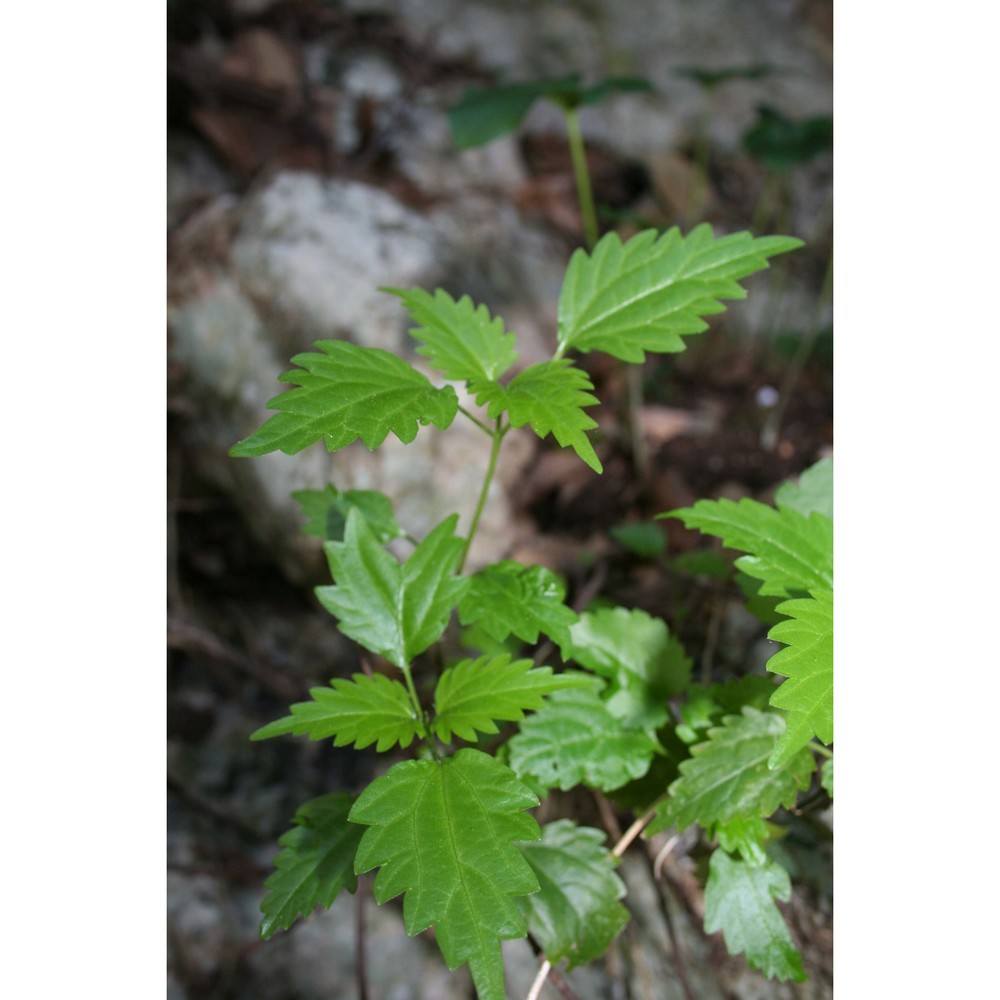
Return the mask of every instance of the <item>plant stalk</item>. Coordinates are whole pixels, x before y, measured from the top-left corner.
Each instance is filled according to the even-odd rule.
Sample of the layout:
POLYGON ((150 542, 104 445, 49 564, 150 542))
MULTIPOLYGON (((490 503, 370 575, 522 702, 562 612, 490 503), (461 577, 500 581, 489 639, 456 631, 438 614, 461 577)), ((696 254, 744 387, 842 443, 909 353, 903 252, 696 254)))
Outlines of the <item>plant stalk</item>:
POLYGON ((426 727, 425 715, 418 696, 413 682, 410 668, 408 664, 401 667, 411 702, 423 729, 422 738, 428 738, 429 734, 426 727))
POLYGON ((459 405, 458 410, 472 422, 487 434, 492 436, 494 432, 491 428, 463 406, 459 405))
POLYGON ((462 552, 455 574, 460 574, 463 569, 474 537, 478 528, 485 505, 489 489, 496 470, 498 456, 503 439, 510 425, 502 426, 502 417, 497 419, 495 428, 492 432, 492 447, 486 472, 471 525, 462 552))
POLYGON ((577 109, 572 107, 564 107, 570 151, 579 204, 583 223, 586 247, 592 251, 598 240, 598 231, 595 207, 581 129, 577 109))

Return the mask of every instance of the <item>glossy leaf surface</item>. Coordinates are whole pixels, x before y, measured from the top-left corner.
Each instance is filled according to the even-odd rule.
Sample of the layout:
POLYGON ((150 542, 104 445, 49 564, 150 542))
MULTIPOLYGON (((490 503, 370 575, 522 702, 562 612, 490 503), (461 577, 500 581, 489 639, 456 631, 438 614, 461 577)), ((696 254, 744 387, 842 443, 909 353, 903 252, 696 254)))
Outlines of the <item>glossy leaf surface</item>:
POLYGON ((537 839, 541 831, 526 810, 538 804, 535 795, 504 765, 477 750, 464 749, 442 762, 408 761, 397 764, 364 791, 351 810, 350 821, 368 826, 357 852, 355 870, 358 875, 380 866, 374 885, 374 896, 380 905, 402 893, 406 932, 412 936, 433 925, 442 954, 451 970, 468 962, 481 1000, 504 1000, 500 940, 524 937, 527 929, 514 897, 538 891, 538 881, 517 846, 518 841, 537 839))
POLYGON ((631 725, 656 728, 668 719, 667 699, 685 688, 690 679, 692 665, 679 641, 669 633, 666 623, 641 610, 618 607, 584 613, 570 631, 570 642, 562 648, 563 659, 571 659, 610 681, 605 697, 608 708, 614 715, 631 725))
POLYGON ((679 518, 686 526, 720 538, 727 547, 747 553, 736 561, 736 565, 748 575, 762 581, 761 595, 790 596, 795 592, 808 592, 816 589, 833 590, 833 524, 827 517, 814 513, 807 518, 792 507, 778 509, 745 497, 738 503, 727 499, 700 500, 691 507, 661 515, 679 518))
POLYGON ((603 954, 630 919, 629 911, 619 902, 626 894, 626 887, 614 871, 617 861, 604 846, 605 834, 599 830, 577 826, 569 820, 560 820, 543 826, 541 840, 521 845, 521 850, 538 879, 540 892, 519 898, 519 902, 531 933, 541 946, 545 955, 553 965, 566 958, 569 968, 592 960, 603 954))
POLYGON ((495 641, 503 642, 511 633, 526 643, 535 644, 541 632, 561 646, 569 640, 569 628, 578 618, 577 614, 564 603, 566 592, 565 583, 552 571, 542 566, 525 566, 510 559, 486 567, 472 576, 468 591, 459 606, 460 621, 464 625, 480 625, 495 641))
POLYGON ((787 644, 766 663, 767 669, 787 678, 772 695, 771 704, 788 712, 787 728, 775 747, 770 766, 780 766, 801 748, 809 744, 814 736, 826 744, 833 743, 833 594, 828 591, 817 591, 812 597, 783 602, 777 610, 789 618, 770 629, 769 638, 787 644))
POLYGON ((705 929, 707 933, 723 932, 729 954, 744 954, 749 964, 770 978, 803 981, 806 977, 800 955, 792 942, 788 928, 774 900, 788 901, 792 893, 788 872, 774 861, 758 865, 730 858, 723 850, 715 850, 710 859, 710 872, 705 891, 705 929))
POLYGON ((380 544, 360 512, 354 509, 348 514, 344 542, 327 542, 324 547, 336 585, 316 588, 316 593, 323 606, 338 619, 338 628, 355 641, 400 667, 407 665, 440 637, 454 608, 468 587, 468 579, 455 577, 454 572, 464 543, 454 533, 458 515, 444 519, 416 548, 402 565, 380 544))
POLYGON ((274 860, 275 870, 265 881, 266 894, 261 905, 263 916, 260 927, 260 937, 266 940, 278 929, 287 930, 299 916, 308 916, 317 906, 328 908, 342 889, 354 893, 356 886, 354 859, 363 830, 347 821, 353 800, 350 795, 334 793, 308 801, 298 809, 293 819, 293 827, 277 841, 282 848, 274 860))
POLYGON ((778 739, 786 728, 781 715, 745 707, 741 715, 725 717, 722 726, 709 731, 709 740, 692 747, 692 757, 680 764, 681 777, 670 786, 670 797, 657 808, 657 817, 649 827, 649 833, 673 825, 680 829, 696 823, 707 829, 740 816, 767 818, 780 807, 793 805, 798 792, 808 787, 816 763, 808 750, 802 750, 779 769, 768 768, 768 762, 778 739))
POLYGON ((614 232, 603 237, 591 253, 575 251, 566 274, 559 299, 559 350, 602 351, 628 362, 643 363, 646 352, 671 353, 684 350, 683 336, 700 332, 708 326, 701 317, 724 311, 722 299, 741 299, 747 295, 738 280, 767 267, 767 258, 802 246, 801 241, 788 237, 753 237, 746 232, 716 238, 709 224, 701 224, 684 237, 676 227, 661 235, 654 230, 645 230, 624 243, 614 232))
POLYGON ((452 733, 469 742, 477 740, 476 733, 494 734, 498 732, 497 721, 511 722, 523 720, 526 711, 540 709, 545 705, 544 696, 560 689, 589 683, 588 679, 570 674, 554 674, 550 667, 534 668, 531 659, 511 660, 510 655, 463 660, 443 673, 438 682, 435 693, 435 716, 431 728, 444 743, 451 743, 452 733))
POLYGON ((521 427, 527 424, 541 439, 551 433, 562 447, 571 447, 585 463, 598 473, 602 472, 602 466, 585 432, 597 426, 596 422, 584 412, 584 408, 596 405, 598 401, 589 390, 594 389, 589 376, 566 359, 537 363, 524 370, 505 386, 492 382, 475 385, 477 403, 487 406, 488 415, 495 420, 505 411, 513 427, 521 427))
POLYGON ((592 687, 555 692, 544 708, 526 719, 509 743, 511 765, 517 773, 531 775, 549 787, 557 787, 565 791, 581 783, 609 791, 645 774, 649 767, 656 745, 645 731, 625 729, 592 687))
POLYGON ((253 457, 276 451, 293 454, 322 439, 330 452, 341 449, 360 438, 371 451, 381 445, 390 432, 405 444, 413 441, 420 426, 431 422, 443 430, 450 426, 457 411, 458 399, 451 385, 439 389, 405 361, 381 349, 361 347, 346 341, 317 341, 318 352, 298 354, 291 361, 300 367, 282 374, 278 380, 298 386, 271 399, 266 406, 278 410, 259 430, 230 449, 231 457, 253 457))
POLYGON ((791 507, 806 516, 815 512, 833 520, 833 458, 824 458, 803 472, 797 482, 787 482, 781 485, 775 495, 775 503, 780 508, 791 507))
POLYGON ((460 381, 496 380, 508 370, 517 358, 514 335, 505 331, 502 318, 492 318, 484 305, 476 307, 467 295, 457 301, 439 288, 433 295, 417 287, 410 290, 384 289, 400 297, 418 327, 410 330, 410 335, 423 344, 416 351, 449 380, 460 381))
POLYGON ((333 679, 328 688, 314 688, 309 692, 313 700, 292 705, 290 715, 258 730, 251 736, 251 740, 261 740, 285 734, 305 735, 314 740, 333 738, 335 747, 355 744, 358 750, 375 743, 377 751, 382 752, 396 745, 407 748, 416 736, 422 735, 423 727, 414 710, 405 687, 399 682, 378 674, 371 676, 356 673, 351 680, 333 679))

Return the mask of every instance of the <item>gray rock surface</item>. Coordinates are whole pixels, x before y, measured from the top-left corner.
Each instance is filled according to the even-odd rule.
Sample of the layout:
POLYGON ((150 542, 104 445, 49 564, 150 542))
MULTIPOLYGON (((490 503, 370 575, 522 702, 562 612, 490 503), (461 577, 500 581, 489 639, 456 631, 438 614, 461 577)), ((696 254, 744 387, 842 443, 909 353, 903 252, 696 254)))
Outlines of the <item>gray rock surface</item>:
POLYGON ((378 290, 379 286, 406 287, 427 281, 435 269, 437 257, 433 231, 425 219, 379 188, 352 181, 323 179, 309 172, 283 172, 248 200, 232 251, 234 268, 246 292, 267 308, 272 325, 285 346, 297 351, 322 338, 346 338, 362 345, 397 351, 403 338, 400 311, 397 300, 378 290))

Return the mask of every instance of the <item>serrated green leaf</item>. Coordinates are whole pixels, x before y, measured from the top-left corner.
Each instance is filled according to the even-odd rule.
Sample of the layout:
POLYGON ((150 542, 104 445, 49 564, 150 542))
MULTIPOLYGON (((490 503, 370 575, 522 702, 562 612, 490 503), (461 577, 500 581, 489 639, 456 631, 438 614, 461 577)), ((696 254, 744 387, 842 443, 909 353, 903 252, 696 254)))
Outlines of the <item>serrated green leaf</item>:
POLYGON ((592 960, 603 954, 630 918, 629 911, 618 901, 625 896, 626 887, 614 871, 617 860, 604 846, 605 834, 599 830, 577 826, 569 820, 560 820, 543 826, 541 841, 521 845, 521 850, 538 879, 540 891, 529 896, 520 897, 518 901, 531 933, 541 946, 546 958, 554 965, 566 958, 569 969, 592 960))
POLYGON ((816 736, 825 744, 833 743, 833 594, 829 591, 816 591, 812 597, 783 602, 776 610, 789 617, 773 627, 768 634, 769 638, 787 644, 766 663, 768 670, 786 677, 771 697, 771 704, 788 712, 787 727, 774 749, 770 766, 779 766, 816 736))
POLYGON ((343 539, 347 515, 351 509, 356 508, 360 511, 378 540, 383 543, 404 535, 396 519, 390 498, 379 491, 361 490, 338 491, 331 483, 322 490, 306 490, 294 491, 291 495, 300 505, 308 520, 304 532, 326 540, 339 541, 343 539))
POLYGON ((521 372, 506 387, 494 382, 476 382, 470 388, 476 395, 477 404, 488 406, 487 412, 491 419, 497 419, 505 410, 513 427, 521 427, 528 424, 541 439, 551 432, 562 447, 571 447, 588 466, 600 474, 603 468, 585 432, 597 426, 596 422, 584 412, 584 408, 598 404, 598 399, 590 393, 593 386, 587 373, 576 367, 567 358, 535 364, 521 372))
POLYGON ((685 688, 689 682, 692 664, 679 641, 669 633, 666 623, 640 610, 617 607, 584 613, 570 631, 570 642, 561 648, 563 659, 571 659, 612 682, 604 695, 608 709, 618 718, 631 725, 655 729, 668 719, 667 699, 685 688))
POLYGON ((769 627, 774 625, 783 620, 783 616, 776 611, 777 606, 787 597, 762 594, 763 580, 756 579, 737 569, 733 577, 734 582, 744 598, 747 611, 763 624, 769 627))
POLYGON ((598 693, 592 688, 555 692, 544 707, 521 723, 520 731, 509 741, 511 765, 518 774, 532 775, 550 787, 557 787, 565 791, 583 782, 608 792, 646 774, 656 747, 655 741, 645 731, 628 729, 610 712, 598 693))
POLYGON ((747 861, 756 864, 763 864, 768 860, 764 849, 767 844, 781 834, 780 828, 759 817, 742 815, 715 825, 713 832, 723 850, 731 855, 738 853, 747 861))
POLYGON ((802 246, 801 240, 776 236, 756 238, 745 232, 716 238, 709 224, 701 224, 684 237, 676 227, 660 235, 654 230, 645 230, 624 243, 616 233, 605 234, 590 254, 579 248, 571 259, 559 298, 559 354, 570 348, 583 352, 601 350, 627 362, 643 363, 646 352, 671 353, 684 350, 683 336, 698 333, 708 326, 701 317, 724 311, 721 299, 741 299, 747 295, 738 280, 767 267, 767 258, 802 246))
POLYGON ((458 399, 451 385, 439 389, 405 361, 381 349, 357 346, 349 342, 324 340, 314 344, 320 351, 296 355, 291 362, 301 367, 284 373, 278 379, 299 386, 270 399, 267 408, 279 410, 261 428, 229 450, 232 457, 251 457, 278 451, 293 455, 321 438, 330 452, 341 449, 360 438, 370 451, 381 445, 390 432, 406 445, 414 439, 420 426, 431 422, 444 431, 451 425, 458 409, 458 399))
POLYGON ((833 525, 829 519, 818 513, 806 517, 792 508, 777 509, 746 497, 737 502, 726 499, 697 501, 692 507, 676 510, 660 516, 678 518, 687 526, 720 538, 727 547, 748 553, 736 560, 736 566, 750 576, 762 580, 761 595, 790 596, 795 592, 808 592, 816 589, 833 590, 833 525))
POLYGON ((491 734, 498 733, 497 721, 514 722, 523 719, 527 710, 539 710, 545 705, 544 696, 554 691, 589 683, 586 679, 572 674, 554 674, 550 667, 533 668, 531 659, 511 660, 510 655, 463 660, 443 673, 435 690, 435 717, 431 725, 438 738, 448 745, 453 733, 465 741, 476 741, 476 732, 491 734))
POLYGON ((806 516, 815 512, 833 520, 833 458, 825 458, 804 471, 797 482, 785 482, 775 493, 775 503, 780 508, 791 508, 806 516))
POLYGON ((495 641, 503 641, 512 633, 526 643, 537 643, 540 631, 561 646, 569 639, 569 628, 579 617, 564 602, 566 591, 564 582, 553 572, 542 566, 525 566, 509 559, 486 567, 472 576, 469 589, 459 606, 459 617, 463 625, 478 624, 495 641))
POLYGON ((334 746, 356 745, 359 750, 377 742, 376 750, 382 752, 397 744, 406 749, 415 737, 423 735, 423 726, 414 709, 405 687, 397 681, 378 674, 371 676, 356 673, 351 680, 332 679, 329 688, 315 688, 310 691, 313 701, 293 704, 290 715, 258 730, 250 736, 251 740, 261 740, 284 734, 306 735, 312 740, 334 738, 334 746))
POLYGON ((275 870, 265 881, 266 894, 261 905, 263 916, 260 926, 260 937, 266 940, 278 929, 287 930, 299 916, 308 916, 317 906, 328 908, 343 888, 352 893, 357 889, 353 863, 363 830, 347 821, 352 805, 352 797, 343 793, 333 793, 311 800, 300 807, 293 818, 294 826, 278 840, 282 849, 274 859, 275 870))
POLYGON ((468 962, 481 1000, 504 1000, 500 940, 524 937, 528 929, 513 897, 538 891, 538 881, 517 846, 518 841, 537 839, 541 835, 537 823, 525 810, 539 804, 535 795, 504 765, 475 749, 464 749, 442 762, 408 761, 396 765, 364 791, 351 810, 350 821, 368 826, 357 852, 354 871, 359 875, 381 865, 374 883, 374 896, 380 905, 404 892, 404 924, 411 937, 433 925, 441 952, 451 970, 468 962))
POLYGON ((721 727, 710 730, 708 740, 692 748, 692 757, 680 764, 681 777, 670 786, 670 797, 657 807, 657 815, 646 832, 652 833, 672 825, 682 829, 696 823, 707 829, 740 816, 767 818, 782 806, 792 806, 800 790, 806 789, 816 764, 811 753, 804 748, 778 769, 769 769, 768 762, 777 741, 785 730, 785 720, 778 714, 745 707, 741 715, 725 717, 721 727))
POLYGON ((705 890, 705 931, 709 933, 722 932, 730 955, 744 953, 750 966, 760 971, 769 978, 802 981, 806 978, 801 956, 792 942, 788 928, 774 900, 788 901, 791 895, 791 884, 787 871, 774 862, 756 865, 730 858, 723 850, 716 850, 711 856, 710 871, 705 890))
POLYGON ((421 325, 409 333, 424 345, 417 349, 417 354, 427 358, 433 368, 453 381, 498 380, 517 360, 514 334, 505 331, 501 317, 492 318, 484 305, 476 307, 467 295, 456 301, 440 288, 432 295, 420 288, 405 290, 386 288, 382 290, 399 296, 415 322, 421 325))
POLYGON ((464 543, 454 533, 458 515, 451 515, 432 530, 401 566, 380 544, 360 512, 355 509, 348 513, 344 543, 328 542, 324 547, 336 586, 316 587, 316 594, 325 608, 338 619, 338 627, 345 635, 402 668, 439 638, 447 625, 452 609, 457 605, 468 586, 468 579, 453 576, 464 543))

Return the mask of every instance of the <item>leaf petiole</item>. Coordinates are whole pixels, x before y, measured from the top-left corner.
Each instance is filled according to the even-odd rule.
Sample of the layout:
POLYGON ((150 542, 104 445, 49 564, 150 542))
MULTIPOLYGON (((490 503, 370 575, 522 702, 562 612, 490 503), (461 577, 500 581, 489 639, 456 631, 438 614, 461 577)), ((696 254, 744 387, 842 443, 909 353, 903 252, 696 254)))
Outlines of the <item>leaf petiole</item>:
POLYGON ((510 427, 509 423, 504 426, 502 417, 497 417, 495 430, 490 431, 492 439, 492 447, 486 472, 471 525, 456 570, 456 574, 461 574, 465 564, 472 541, 476 533, 485 505, 490 486, 495 472, 500 448, 503 439, 510 427))
POLYGON ((492 437, 495 431, 464 407, 459 405, 457 410, 461 413, 487 434, 492 437))

